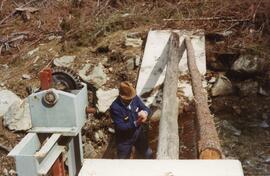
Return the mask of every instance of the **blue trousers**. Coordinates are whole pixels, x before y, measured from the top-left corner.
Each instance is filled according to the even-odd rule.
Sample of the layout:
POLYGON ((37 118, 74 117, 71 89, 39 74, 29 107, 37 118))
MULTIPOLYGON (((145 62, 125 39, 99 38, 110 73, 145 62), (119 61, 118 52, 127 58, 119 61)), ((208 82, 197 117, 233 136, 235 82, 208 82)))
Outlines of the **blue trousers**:
POLYGON ((152 159, 153 155, 151 148, 149 146, 147 137, 143 131, 142 128, 139 128, 134 134, 131 139, 130 139, 117 143, 117 154, 119 159, 129 159, 131 155, 133 145, 134 147, 135 145, 136 152, 142 156, 147 159, 152 159))

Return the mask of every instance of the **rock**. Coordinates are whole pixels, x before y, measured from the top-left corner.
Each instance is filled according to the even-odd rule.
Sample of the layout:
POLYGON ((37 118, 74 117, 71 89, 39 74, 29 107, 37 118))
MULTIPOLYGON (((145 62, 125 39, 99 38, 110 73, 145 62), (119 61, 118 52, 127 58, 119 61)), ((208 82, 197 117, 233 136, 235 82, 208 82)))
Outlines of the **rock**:
POLYGON ((137 68, 140 64, 140 61, 141 59, 139 55, 136 55, 135 58, 135 65, 137 68))
POLYGON ((226 77, 224 75, 220 75, 217 80, 215 84, 213 86, 211 90, 211 95, 214 96, 228 95, 232 93, 233 91, 232 84, 230 80, 226 77))
POLYGON ((133 58, 129 59, 128 59, 126 63, 127 65, 127 69, 130 70, 134 70, 135 67, 134 60, 133 58))
POLYGON ((74 61, 76 57, 77 56, 63 56, 59 58, 55 58, 53 61, 53 63, 55 66, 70 67, 74 61))
POLYGON ((270 156, 266 156, 264 159, 265 164, 266 163, 269 163, 270 165, 270 156))
POLYGON ((265 96, 269 96, 269 92, 264 89, 264 88, 260 86, 259 90, 258 91, 259 94, 265 96))
POLYGON ((104 139, 105 137, 105 135, 103 131, 102 130, 98 130, 98 132, 97 132, 99 136, 100 139, 104 139))
POLYGON ((35 52, 39 51, 39 47, 37 48, 36 48, 32 50, 27 53, 28 56, 32 56, 35 52))
POLYGON ((11 176, 15 176, 16 175, 16 171, 12 169, 9 171, 9 173, 11 176))
POLYGON ((269 124, 265 121, 262 121, 258 126, 262 128, 269 128, 269 124))
POLYGON ((211 77, 211 79, 207 82, 212 84, 216 82, 217 78, 215 77, 211 77))
POLYGON ((151 116, 150 119, 151 122, 156 122, 160 120, 161 115, 161 111, 162 110, 158 109, 154 111, 151 116))
POLYGON ((135 47, 136 48, 141 47, 143 42, 141 38, 134 38, 132 35, 132 38, 128 33, 127 37, 126 35, 125 46, 130 47, 135 47))
POLYGON ((99 111, 103 113, 107 111, 112 103, 118 95, 119 93, 118 89, 114 89, 106 90, 99 89, 96 93, 98 101, 97 103, 97 107, 99 110, 99 111))
POLYGON ((15 94, 12 92, 8 90, 1 90, 0 93, 0 117, 1 117, 7 112, 9 108, 14 102, 21 103, 21 99, 15 94))
POLYGON ((237 84, 236 87, 238 88, 239 92, 239 93, 241 96, 245 96, 257 94, 258 90, 258 82, 253 80, 246 80, 242 82, 237 84))
POLYGON ((31 76, 27 74, 23 74, 22 77, 23 79, 27 79, 27 80, 31 79, 31 76))
POLYGON ((100 137, 98 132, 95 132, 94 134, 94 138, 95 142, 99 142, 100 141, 100 137))
POLYGON ((114 134, 115 133, 115 129, 109 127, 108 130, 110 133, 114 134))
POLYGON ((111 74, 113 72, 113 68, 111 67, 108 69, 111 74))
POLYGON ((7 169, 5 167, 2 172, 4 176, 8 176, 9 174, 7 169))
POLYGON ((9 107, 7 112, 5 113, 3 117, 4 121, 4 125, 10 129, 10 130, 21 131, 25 131, 31 128, 32 126, 31 122, 30 111, 28 101, 27 99, 26 99, 21 102, 20 101, 16 101, 9 107))
POLYGON ((234 71, 241 73, 249 73, 247 74, 259 73, 263 71, 264 66, 263 59, 258 57, 259 56, 243 55, 242 55, 234 62, 231 68, 234 71))
POLYGON ((83 149, 84 153, 84 158, 96 158, 97 157, 97 153, 96 153, 94 148, 92 144, 89 142, 87 143, 85 143, 83 147, 84 147, 84 151, 83 149))
POLYGON ((90 64, 86 64, 83 69, 79 71, 79 74, 80 76, 84 81, 93 83, 96 88, 99 88, 106 83, 107 79, 107 76, 105 72, 104 73, 104 68, 102 64, 100 62, 93 70, 88 76, 87 73, 91 66, 90 64))
POLYGON ((241 135, 241 131, 237 129, 228 122, 229 121, 223 120, 221 123, 222 127, 228 130, 236 136, 240 136, 241 135))

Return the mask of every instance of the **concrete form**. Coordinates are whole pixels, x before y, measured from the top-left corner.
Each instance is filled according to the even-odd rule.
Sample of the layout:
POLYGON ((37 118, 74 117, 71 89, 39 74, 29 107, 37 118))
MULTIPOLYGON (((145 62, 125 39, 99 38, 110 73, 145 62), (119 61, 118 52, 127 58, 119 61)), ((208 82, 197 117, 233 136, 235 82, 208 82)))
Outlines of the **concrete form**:
POLYGON ((112 160, 90 159, 85 160, 82 168, 78 176, 142 176, 196 176, 244 176, 240 162, 236 160, 112 160))
MULTIPOLYGON (((144 97, 143 94, 150 92, 154 90, 160 86, 164 82, 166 70, 166 66, 168 55, 169 44, 168 42, 172 31, 180 35, 180 45, 182 45, 184 40, 184 36, 187 35, 191 36, 195 52, 196 59, 196 63, 201 74, 204 75, 206 72, 206 65, 205 44, 205 40, 204 33, 200 31, 196 32, 194 35, 193 32, 180 30, 173 30, 175 31, 165 30, 158 31, 150 31, 148 35, 146 46, 139 73, 136 89, 138 95, 144 97)), ((187 98, 192 99, 192 94, 191 85, 184 80, 179 82, 179 87, 187 98)), ((187 62, 187 52, 185 51, 180 61, 179 66, 179 70, 181 75, 185 75, 188 71, 187 62)), ((157 97, 158 91, 156 91, 144 99, 147 105, 151 105, 154 101, 155 97, 157 97)))

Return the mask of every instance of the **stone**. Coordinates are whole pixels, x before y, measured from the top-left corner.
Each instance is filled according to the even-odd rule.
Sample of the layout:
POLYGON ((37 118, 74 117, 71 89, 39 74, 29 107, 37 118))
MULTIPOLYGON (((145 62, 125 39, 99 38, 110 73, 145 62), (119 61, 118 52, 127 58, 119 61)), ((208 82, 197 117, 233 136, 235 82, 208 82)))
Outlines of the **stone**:
POLYGON ((260 85, 258 92, 259 94, 265 96, 269 96, 269 92, 262 87, 260 85))
POLYGON ((16 171, 12 169, 9 171, 9 173, 11 176, 15 176, 16 175, 16 171))
POLYGON ((84 158, 96 158, 97 156, 97 154, 92 144, 90 143, 92 142, 87 142, 89 143, 85 143, 83 147, 84 148, 83 152, 84 150, 84 158))
POLYGON ((32 50, 27 53, 28 56, 32 56, 35 52, 39 51, 39 47, 37 48, 36 48, 32 50))
POLYGON ((21 102, 20 101, 16 101, 9 107, 7 111, 4 115, 3 117, 4 121, 4 125, 10 129, 10 130, 21 131, 25 131, 31 128, 32 127, 31 120, 29 105, 28 100, 26 99, 21 102))
POLYGON ((263 59, 258 57, 259 56, 245 55, 241 55, 232 65, 231 69, 234 71, 241 73, 249 73, 247 74, 259 73, 263 71, 264 63, 263 64, 263 59))
POLYGON ((258 90, 258 82, 250 79, 251 80, 246 80, 242 82, 237 84, 236 87, 238 88, 239 92, 239 93, 241 96, 245 96, 257 94, 258 90))
POLYGON ((5 168, 2 170, 3 175, 5 176, 9 176, 8 170, 5 168))
POLYGON ((211 77, 211 79, 207 82, 212 84, 216 82, 217 78, 215 77, 211 77))
POLYGON ((98 132, 95 132, 94 134, 94 138, 95 142, 99 142, 100 141, 100 137, 98 132))
POLYGON ((1 90, 0 93, 0 117, 1 117, 7 112, 9 108, 14 102, 21 103, 21 99, 15 94, 12 92, 8 90, 1 90))
POLYGON ((92 71, 88 76, 87 73, 91 67, 91 65, 90 64, 86 64, 83 68, 83 69, 79 71, 79 74, 80 76, 84 81, 93 83, 96 88, 99 88, 106 83, 107 79, 107 76, 105 72, 104 71, 104 67, 100 62, 92 71))
POLYGON ((138 67, 140 65, 141 59, 139 55, 136 55, 135 58, 135 66, 138 67))
POLYGON ((236 136, 240 136, 241 134, 241 130, 239 130, 237 129, 226 120, 223 120, 221 123, 222 127, 228 130, 236 136))
POLYGON ((23 74, 22 77, 22 79, 27 79, 27 80, 31 79, 31 76, 27 74, 23 74))
POLYGON ((151 116, 149 120, 152 122, 156 122, 160 120, 161 115, 161 111, 162 110, 158 109, 154 111, 151 116))
POLYGON ((102 130, 98 130, 98 132, 97 132, 99 136, 100 139, 104 139, 105 137, 105 135, 103 131, 102 130))
POLYGON ((262 121, 258 126, 262 128, 269 128, 269 124, 265 121, 262 121))
POLYGON ((113 134, 115 133, 115 129, 114 129, 110 127, 109 126, 108 131, 113 134))
POLYGON ((214 96, 228 95, 232 93, 233 91, 232 83, 231 82, 228 78, 223 75, 220 75, 217 80, 213 86, 211 90, 211 95, 214 96))
POLYGON ((118 89, 114 89, 106 90, 98 89, 98 92, 97 90, 96 95, 98 100, 97 105, 98 110, 99 108, 99 112, 105 113, 109 108, 112 103, 117 97, 119 93, 118 89))
POLYGON ((55 66, 64 67, 70 67, 76 58, 76 56, 63 56, 59 58, 55 58, 53 61, 53 63, 55 66))
POLYGON ((126 62, 127 66, 126 64, 128 70, 134 70, 135 67, 134 60, 132 57, 130 60, 129 58, 126 62))
POLYGON ((141 47, 143 42, 141 38, 133 38, 129 36, 127 36, 125 42, 125 46, 130 47, 138 48, 141 47))

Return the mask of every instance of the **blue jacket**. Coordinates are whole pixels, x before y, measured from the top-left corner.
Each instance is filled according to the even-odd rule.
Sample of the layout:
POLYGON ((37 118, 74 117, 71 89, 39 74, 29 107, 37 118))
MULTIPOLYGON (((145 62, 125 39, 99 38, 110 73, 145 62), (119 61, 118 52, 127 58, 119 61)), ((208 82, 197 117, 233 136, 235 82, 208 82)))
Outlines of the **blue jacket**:
POLYGON ((123 104, 119 97, 113 102, 110 108, 111 115, 115 126, 117 143, 118 142, 125 141, 131 139, 136 131, 140 128, 135 123, 135 122, 138 118, 138 113, 142 110, 146 111, 150 116, 150 109, 147 107, 145 105, 138 96, 135 96, 132 100, 129 106, 129 107, 123 104))

